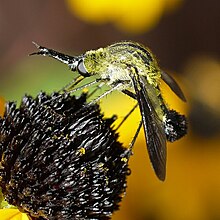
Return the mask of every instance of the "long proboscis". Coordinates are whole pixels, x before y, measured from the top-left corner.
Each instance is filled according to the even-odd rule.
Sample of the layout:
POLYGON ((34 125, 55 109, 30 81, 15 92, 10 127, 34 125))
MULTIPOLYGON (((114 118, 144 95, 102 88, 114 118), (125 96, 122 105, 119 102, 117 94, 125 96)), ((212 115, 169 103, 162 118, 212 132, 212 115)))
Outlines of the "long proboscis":
POLYGON ((51 49, 41 46, 34 42, 32 42, 36 47, 39 51, 35 52, 30 54, 30 56, 35 55, 48 56, 53 58, 67 65, 68 65, 71 70, 75 71, 81 57, 77 56, 70 56, 56 51, 52 49, 51 49))

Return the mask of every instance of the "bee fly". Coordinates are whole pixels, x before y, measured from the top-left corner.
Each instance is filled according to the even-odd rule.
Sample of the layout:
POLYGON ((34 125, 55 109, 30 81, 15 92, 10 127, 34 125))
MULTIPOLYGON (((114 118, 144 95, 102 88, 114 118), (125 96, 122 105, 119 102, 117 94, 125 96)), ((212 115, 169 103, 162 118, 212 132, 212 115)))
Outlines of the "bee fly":
POLYGON ((154 170, 158 178, 163 181, 166 175, 166 140, 172 142, 180 138, 186 134, 187 129, 187 125, 185 116, 178 113, 174 110, 170 110, 164 101, 161 94, 160 87, 160 80, 162 79, 181 100, 186 101, 185 96, 176 82, 173 78, 159 68, 158 64, 154 56, 150 50, 142 45, 134 42, 126 41, 124 42, 118 42, 104 48, 100 48, 96 50, 91 50, 79 56, 69 56, 35 44, 39 51, 33 54, 48 56, 56 59, 69 66, 72 71, 77 71, 80 75, 72 81, 69 88, 72 88, 86 77, 97 76, 96 80, 84 86, 88 86, 96 83, 100 83, 108 85, 110 89, 95 100, 96 101, 115 90, 118 90, 127 95, 137 100, 136 108, 138 105, 139 107, 142 119, 131 145, 132 147, 143 123, 149 156, 154 170))

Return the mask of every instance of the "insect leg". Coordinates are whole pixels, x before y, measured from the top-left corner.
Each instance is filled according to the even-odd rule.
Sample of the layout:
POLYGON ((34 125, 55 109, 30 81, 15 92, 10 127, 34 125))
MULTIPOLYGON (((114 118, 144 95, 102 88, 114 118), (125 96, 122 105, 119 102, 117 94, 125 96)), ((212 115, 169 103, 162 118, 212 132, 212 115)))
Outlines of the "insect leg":
MULTIPOLYGON (((68 93, 72 93, 77 91, 80 90, 84 89, 85 88, 95 84, 99 82, 99 79, 95 79, 97 80, 92 81, 81 86, 71 90, 67 90, 66 92, 68 93)), ((71 85, 70 89, 72 87, 71 85)))
POLYGON ((137 98, 136 94, 135 94, 130 91, 126 89, 122 90, 123 93, 134 99, 138 99, 137 98))
POLYGON ((72 89, 73 88, 85 78, 86 77, 84 77, 80 75, 81 76, 79 76, 75 78, 69 83, 60 90, 57 92, 67 91, 72 89))
POLYGON ((96 87, 92 92, 88 94, 87 98, 89 98, 97 92, 97 91, 106 83, 102 82, 100 84, 96 86, 96 87))
POLYGON ((115 131, 117 131, 126 120, 138 106, 138 102, 126 115, 120 123, 116 128, 115 131))
POLYGON ((132 140, 129 145, 128 149, 124 152, 123 156, 130 157, 132 155, 132 151, 134 144, 135 143, 141 128, 143 123, 142 119, 139 124, 135 134, 132 140))
POLYGON ((61 97, 62 96, 61 92, 65 93, 67 95, 75 92, 79 90, 83 89, 96 83, 98 83, 99 79, 97 79, 93 81, 83 85, 77 88, 71 90, 71 88, 81 82, 84 78, 83 76, 79 76, 72 81, 72 82, 67 85, 62 89, 59 91, 57 91, 61 94, 59 95, 55 98, 53 99, 57 99, 61 97))
POLYGON ((101 95, 92 101, 87 104, 91 105, 97 102, 102 98, 107 95, 116 90, 118 90, 119 87, 123 85, 123 84, 120 83, 118 84, 107 91, 105 92, 101 95))

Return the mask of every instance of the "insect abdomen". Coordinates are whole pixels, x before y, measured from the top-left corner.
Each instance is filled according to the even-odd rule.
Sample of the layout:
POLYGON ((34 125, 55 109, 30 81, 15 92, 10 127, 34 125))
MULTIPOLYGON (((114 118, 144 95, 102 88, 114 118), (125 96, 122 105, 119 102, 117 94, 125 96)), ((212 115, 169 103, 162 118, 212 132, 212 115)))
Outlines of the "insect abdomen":
POLYGON ((166 137, 168 141, 173 142, 179 139, 184 136, 187 132, 187 121, 185 116, 180 114, 174 110, 168 110, 166 114, 166 119, 164 123, 166 137))

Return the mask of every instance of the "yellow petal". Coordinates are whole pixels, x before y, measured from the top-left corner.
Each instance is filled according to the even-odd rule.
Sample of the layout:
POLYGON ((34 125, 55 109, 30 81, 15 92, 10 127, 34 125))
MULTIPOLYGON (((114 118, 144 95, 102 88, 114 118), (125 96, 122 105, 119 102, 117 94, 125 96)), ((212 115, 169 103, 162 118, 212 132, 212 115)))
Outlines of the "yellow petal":
POLYGON ((0 117, 4 115, 5 107, 5 102, 4 98, 0 96, 0 117))
POLYGON ((22 213, 17 209, 0 209, 0 219, 3 220, 30 220, 29 218, 26 214, 22 213))

